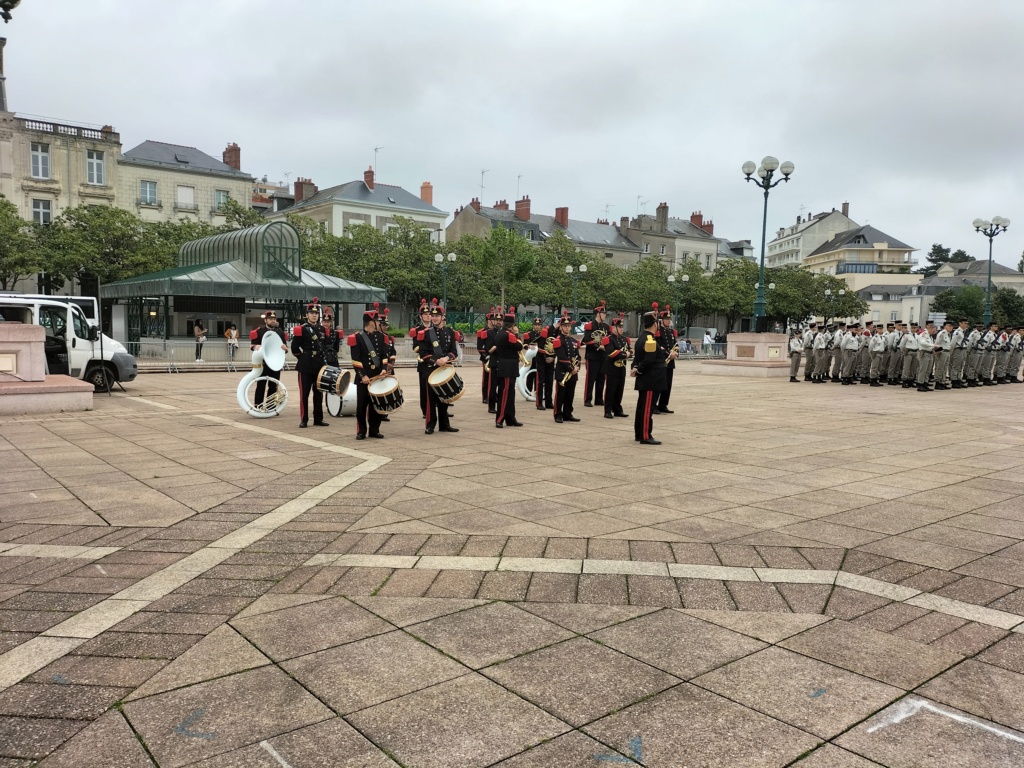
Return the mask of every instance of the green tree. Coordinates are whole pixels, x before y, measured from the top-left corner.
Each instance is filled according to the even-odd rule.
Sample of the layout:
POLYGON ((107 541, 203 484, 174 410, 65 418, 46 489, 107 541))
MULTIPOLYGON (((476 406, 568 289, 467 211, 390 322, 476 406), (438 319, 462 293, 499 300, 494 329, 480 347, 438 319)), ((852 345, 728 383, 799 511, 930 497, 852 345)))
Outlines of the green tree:
POLYGON ((752 315, 754 302, 756 298, 756 284, 759 276, 758 265, 746 259, 730 259, 720 263, 711 276, 712 291, 714 311, 726 316, 727 331, 732 331, 740 318, 752 315))
POLYGON ((502 227, 496 227, 491 230, 483 241, 482 259, 484 267, 493 274, 497 280, 500 293, 499 303, 505 307, 507 289, 512 284, 528 276, 535 263, 537 256, 532 245, 523 237, 513 230, 502 227))
POLYGON ((961 249, 956 250, 951 254, 950 249, 945 247, 938 243, 935 243, 925 258, 928 263, 914 272, 927 276, 931 276, 935 275, 942 264, 949 263, 956 263, 974 261, 974 258, 961 249))
POLYGON ((788 323, 795 324, 817 313, 819 302, 813 272, 798 266, 788 266, 766 270, 766 279, 769 285, 775 283, 775 289, 766 291, 767 315, 782 321, 784 325, 788 323))
POLYGON ((1024 251, 1022 254, 1018 262, 1017 269, 1018 272, 1024 273, 1024 251))
POLYGON ((620 278, 625 288, 624 294, 620 300, 623 309, 643 314, 651 309, 653 303, 657 302, 660 308, 671 304, 674 294, 674 289, 668 281, 668 269, 660 259, 654 256, 641 258, 637 264, 626 267, 620 278))
POLYGON ((267 223, 266 219, 260 211, 243 205, 234 199, 229 197, 223 208, 223 212, 226 218, 225 230, 230 230, 246 228, 257 226, 267 223))
POLYGON ((693 325, 698 317, 712 314, 715 310, 715 303, 714 286, 702 267, 695 260, 686 260, 675 273, 679 299, 679 313, 682 320, 682 326, 679 330, 683 334, 693 325), (684 275, 688 278, 685 282, 681 279, 684 275))
POLYGON ((851 290, 846 282, 840 278, 830 275, 818 273, 814 275, 814 289, 815 303, 812 314, 827 320, 835 318, 851 318, 860 317, 866 313, 869 307, 868 303, 851 290), (831 297, 827 296, 826 291, 831 291, 831 297))
POLYGON ((1024 297, 1014 289, 1002 287, 995 290, 992 295, 992 310, 993 320, 1005 328, 1006 326, 1020 327, 1024 326, 1024 297))
POLYGON ((188 219, 183 219, 175 221, 165 221, 149 223, 145 225, 154 240, 154 245, 160 252, 161 258, 169 259, 172 264, 182 245, 187 242, 217 234, 218 229, 207 223, 188 219))
POLYGON ((931 312, 943 312, 951 319, 956 321, 962 318, 970 320, 972 324, 981 322, 983 317, 985 298, 985 290, 978 286, 964 286, 947 289, 937 294, 933 300, 931 306, 931 312))
POLYGON ((12 289, 19 279, 29 277, 40 270, 40 255, 32 234, 32 227, 20 217, 16 206, 0 194, 0 289, 7 290, 12 289))

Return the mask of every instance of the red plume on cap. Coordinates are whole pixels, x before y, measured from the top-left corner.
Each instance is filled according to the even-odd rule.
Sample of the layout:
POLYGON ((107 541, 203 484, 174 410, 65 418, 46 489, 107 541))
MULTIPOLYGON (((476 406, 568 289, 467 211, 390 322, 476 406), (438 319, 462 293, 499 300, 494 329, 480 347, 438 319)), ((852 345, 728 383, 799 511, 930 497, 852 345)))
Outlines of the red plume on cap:
POLYGON ((383 311, 384 316, 386 317, 389 313, 389 308, 385 308, 383 311))
POLYGON ((379 302, 374 302, 373 306, 375 311, 378 311, 380 306, 379 302))
POLYGON ((512 305, 509 309, 508 314, 515 314, 515 307, 513 306, 512 305))
POLYGON ((658 309, 659 305, 657 302, 652 302, 652 309, 656 311, 658 309))

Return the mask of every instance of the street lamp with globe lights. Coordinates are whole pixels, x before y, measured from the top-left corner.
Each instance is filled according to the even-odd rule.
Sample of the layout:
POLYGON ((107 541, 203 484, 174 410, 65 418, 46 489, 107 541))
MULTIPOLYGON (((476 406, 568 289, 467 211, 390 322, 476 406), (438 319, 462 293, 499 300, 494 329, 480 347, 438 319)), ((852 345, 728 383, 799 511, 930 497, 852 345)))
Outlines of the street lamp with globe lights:
POLYGON ((1009 219, 997 216, 988 221, 980 218, 974 220, 972 224, 976 231, 981 233, 987 237, 989 241, 988 275, 985 307, 983 317, 983 321, 987 327, 992 319, 991 303, 992 281, 992 241, 999 234, 1006 231, 1010 223, 1009 219))
POLYGON ((566 274, 572 278, 573 288, 574 322, 579 322, 578 314, 577 287, 578 281, 582 275, 586 273, 588 268, 586 264, 581 264, 575 269, 570 265, 565 267, 566 274))
MULTIPOLYGON (((675 320, 677 331, 679 327, 679 318, 681 315, 679 301, 679 293, 681 286, 677 285, 676 274, 670 274, 667 279, 674 289, 674 298, 675 302, 673 306, 675 307, 677 316, 675 320)), ((685 285, 690 279, 689 274, 684 273, 679 277, 679 281, 685 285)), ((685 333, 687 329, 684 327, 683 332, 685 333)))
POLYGON ((767 209, 769 191, 783 181, 788 182, 795 169, 793 162, 787 161, 780 164, 776 157, 766 156, 762 161, 760 166, 756 166, 754 162, 748 161, 740 168, 746 177, 746 181, 753 182, 764 191, 764 206, 758 290, 754 306, 754 319, 756 332, 762 332, 763 319, 766 315, 766 304, 763 286, 764 285, 767 209), (782 177, 772 182, 776 172, 782 173, 782 177), (758 179, 751 178, 756 173, 758 179))
POLYGON ((446 255, 437 252, 434 256, 434 261, 439 264, 442 272, 443 283, 442 298, 442 304, 447 310, 447 273, 450 266, 456 262, 458 256, 454 253, 450 253, 446 255))
MULTIPOLYGON (((836 297, 830 289, 825 289, 824 294, 829 303, 829 316, 826 322, 826 326, 830 320, 834 319, 834 308, 836 297)), ((837 294, 840 298, 846 295, 846 289, 839 289, 837 294)))

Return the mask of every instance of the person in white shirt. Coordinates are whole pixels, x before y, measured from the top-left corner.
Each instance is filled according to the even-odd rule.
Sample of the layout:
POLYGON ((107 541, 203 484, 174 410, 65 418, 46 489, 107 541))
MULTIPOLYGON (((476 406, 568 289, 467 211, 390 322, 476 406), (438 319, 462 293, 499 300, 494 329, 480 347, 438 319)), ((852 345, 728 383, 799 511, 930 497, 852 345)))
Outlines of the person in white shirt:
POLYGON ((844 353, 843 348, 843 342, 847 334, 847 327, 845 322, 839 322, 837 326, 836 330, 833 336, 833 344, 831 370, 831 380, 838 383, 841 379, 844 353))
POLYGON ((828 369, 831 358, 831 354, 833 339, 833 333, 834 327, 829 325, 815 336, 813 344, 814 350, 815 365, 812 380, 813 383, 826 383, 828 380, 828 369))
POLYGON ((998 333, 998 323, 992 322, 989 326, 989 330, 984 334, 978 345, 982 352, 979 372, 982 385, 987 386, 995 385, 992 379, 992 372, 995 361, 995 349, 998 333))
POLYGON ((904 335, 904 326, 902 321, 896 321, 894 330, 888 334, 889 358, 888 364, 887 379, 889 385, 897 385, 901 383, 901 378, 903 362, 903 352, 901 348, 901 342, 904 335))
POLYGON ((703 353, 707 355, 710 355, 712 349, 713 339, 709 332, 706 331, 702 341, 703 353))
POLYGON ((804 369, 804 381, 811 381, 813 377, 815 362, 815 354, 814 340, 818 332, 816 322, 811 322, 802 335, 802 341, 805 358, 804 369))
POLYGON ((1011 351, 1007 370, 1006 383, 1021 383, 1019 376, 1022 360, 1024 357, 1024 337, 1021 333, 1021 328, 1012 329, 1011 340, 1011 351))
POLYGON ((868 347, 870 359, 869 374, 870 386, 875 387, 879 387, 883 386, 879 379, 884 370, 882 363, 885 355, 887 341, 881 325, 875 326, 875 331, 868 341, 868 347))
POLYGON ((958 326, 951 332, 951 347, 949 369, 950 387, 954 389, 966 388, 964 377, 968 343, 969 321, 961 318, 958 322, 958 326))
POLYGON ((902 387, 907 388, 915 386, 918 363, 917 354, 919 348, 918 333, 921 330, 917 323, 911 322, 909 330, 900 341, 903 354, 902 387))
POLYGON ((859 358, 860 342, 860 323, 852 323, 842 338, 842 354, 841 383, 845 385, 852 385, 858 383, 854 378, 859 358))
POLYGON ((937 330, 933 321, 929 320, 926 324, 926 328, 918 329, 917 335, 918 352, 917 350, 918 366, 916 378, 917 391, 922 392, 930 392, 929 379, 931 375, 934 361, 935 337, 937 330))
POLYGON ((1006 371, 1009 363, 1010 347, 1010 329, 1004 328, 997 336, 994 346, 995 365, 993 376, 993 384, 1005 383, 1006 371))
POLYGON ((790 383, 799 383, 797 376, 804 347, 804 342, 800 332, 793 332, 789 339, 790 373, 790 383))
POLYGON ((933 377, 936 383, 935 390, 949 390, 949 366, 952 344, 953 324, 952 320, 945 320, 942 329, 936 333, 934 344, 934 370, 933 377))
POLYGON ((980 345, 984 334, 984 328, 983 324, 978 323, 968 336, 967 343, 967 348, 968 354, 965 369, 965 374, 966 382, 969 387, 975 387, 980 386, 979 377, 979 373, 982 359, 984 354, 980 345))

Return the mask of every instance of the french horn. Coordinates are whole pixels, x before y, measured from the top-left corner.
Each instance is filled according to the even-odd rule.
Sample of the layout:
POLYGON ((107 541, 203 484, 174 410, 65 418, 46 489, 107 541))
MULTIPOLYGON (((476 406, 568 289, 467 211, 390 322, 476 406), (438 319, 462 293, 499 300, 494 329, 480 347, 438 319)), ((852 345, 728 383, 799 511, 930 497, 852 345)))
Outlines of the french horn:
POLYGON ((280 415, 288 401, 288 391, 283 383, 274 378, 261 375, 264 364, 276 372, 285 366, 285 351, 281 348, 284 343, 280 336, 274 331, 269 331, 262 337, 261 348, 252 353, 252 369, 239 383, 236 392, 238 404, 246 414, 258 418, 267 418, 280 415), (256 388, 261 381, 264 385, 264 402, 260 404, 255 403, 256 388))

